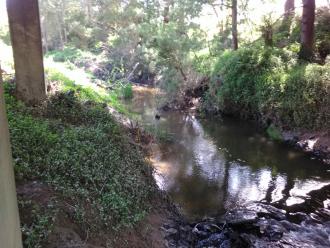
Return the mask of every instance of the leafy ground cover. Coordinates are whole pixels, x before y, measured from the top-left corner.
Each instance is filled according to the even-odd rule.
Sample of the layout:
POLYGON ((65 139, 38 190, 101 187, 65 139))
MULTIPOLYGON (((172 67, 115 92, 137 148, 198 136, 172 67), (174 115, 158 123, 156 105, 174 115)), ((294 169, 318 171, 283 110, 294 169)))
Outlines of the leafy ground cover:
MULTIPOLYGON (((144 159, 142 154, 136 146, 131 144, 125 130, 115 122, 105 107, 108 102, 113 103, 111 96, 105 96, 93 90, 77 86, 62 75, 54 73, 50 76, 54 80, 61 81, 63 85, 59 92, 49 98, 41 107, 27 107, 12 95, 12 86, 7 84, 5 97, 7 108, 15 170, 18 184, 33 181, 42 182, 55 192, 57 201, 69 200, 72 211, 72 219, 86 230, 96 230, 105 229, 118 230, 125 227, 131 227, 143 219, 150 208, 150 203, 156 188, 151 173, 151 169, 144 159)), ((55 221, 59 206, 56 201, 45 206, 40 206, 33 201, 20 198, 20 211, 31 211, 29 223, 21 223, 26 247, 40 247, 50 234, 55 221)))

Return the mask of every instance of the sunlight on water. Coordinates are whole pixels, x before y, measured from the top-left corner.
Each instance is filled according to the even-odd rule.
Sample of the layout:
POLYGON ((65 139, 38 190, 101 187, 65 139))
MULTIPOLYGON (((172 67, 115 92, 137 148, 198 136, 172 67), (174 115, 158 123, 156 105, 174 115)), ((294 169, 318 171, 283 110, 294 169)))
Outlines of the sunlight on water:
POLYGON ((296 180, 294 186, 290 191, 290 196, 285 203, 289 206, 296 204, 298 204, 304 202, 306 197, 308 197, 308 193, 314 190, 320 189, 325 186, 329 184, 330 184, 330 180, 326 182, 319 181, 313 180, 307 180, 301 181, 303 180, 296 180))

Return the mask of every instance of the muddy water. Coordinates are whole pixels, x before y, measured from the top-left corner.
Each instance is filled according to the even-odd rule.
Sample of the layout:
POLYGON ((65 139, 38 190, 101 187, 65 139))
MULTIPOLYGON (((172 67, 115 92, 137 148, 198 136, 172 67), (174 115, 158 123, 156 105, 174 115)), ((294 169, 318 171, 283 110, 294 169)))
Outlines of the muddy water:
MULTIPOLYGON (((158 98, 152 89, 135 88, 135 96, 133 100, 126 102, 130 110, 136 113, 142 123, 155 132, 160 133, 166 138, 170 138, 173 142, 165 142, 160 145, 160 149, 155 149, 153 162, 157 170, 156 178, 159 186, 170 194, 175 202, 182 207, 182 210, 187 217, 193 219, 208 216, 222 215, 228 210, 256 201, 262 201, 270 203, 279 203, 286 206, 298 205, 311 200, 308 193, 330 184, 330 167, 290 147, 272 141, 250 123, 231 119, 208 119, 200 120, 191 115, 178 112, 161 113, 160 120, 155 119, 158 98)), ((329 203, 329 199, 323 195, 322 202, 317 201, 320 205, 329 203)))

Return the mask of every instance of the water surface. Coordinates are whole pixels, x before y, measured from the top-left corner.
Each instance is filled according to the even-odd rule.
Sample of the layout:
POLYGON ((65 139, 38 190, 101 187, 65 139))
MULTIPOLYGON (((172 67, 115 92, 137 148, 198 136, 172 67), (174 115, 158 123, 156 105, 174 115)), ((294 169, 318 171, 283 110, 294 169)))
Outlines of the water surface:
POLYGON ((249 122, 226 118, 200 120, 191 115, 178 112, 172 112, 162 113, 159 121, 155 119, 157 98, 152 89, 144 90, 136 87, 134 99, 126 103, 130 110, 138 114, 141 122, 155 130, 167 133, 173 142, 161 144, 159 149, 155 149, 154 164, 158 171, 156 177, 158 185, 169 193, 177 204, 181 206, 186 216, 190 218, 200 218, 206 216, 215 216, 220 215, 235 207, 244 205, 254 201, 279 202, 289 205, 305 202, 309 192, 330 184, 330 168, 326 165, 289 146, 272 141, 262 132, 249 122))

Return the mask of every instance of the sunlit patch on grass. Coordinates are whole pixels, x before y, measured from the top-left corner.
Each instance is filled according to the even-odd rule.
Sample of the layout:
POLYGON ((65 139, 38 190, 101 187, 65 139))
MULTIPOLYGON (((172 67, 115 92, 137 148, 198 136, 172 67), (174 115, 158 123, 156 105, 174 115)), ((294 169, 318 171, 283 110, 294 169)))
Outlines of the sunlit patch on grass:
MULTIPOLYGON (((90 101, 107 104, 114 108, 118 111, 122 113, 126 113, 127 111, 124 106, 120 103, 117 91, 110 91, 104 88, 98 86, 90 82, 87 77, 86 74, 82 73, 80 69, 74 70, 69 70, 70 73, 68 75, 61 72, 53 68, 49 68, 46 70, 47 78, 50 82, 55 82, 59 84, 62 90, 66 92, 71 91, 75 91, 79 99, 83 101, 90 101)), ((65 69, 64 72, 68 72, 65 69)), ((57 64, 57 68, 59 67, 57 64)))

